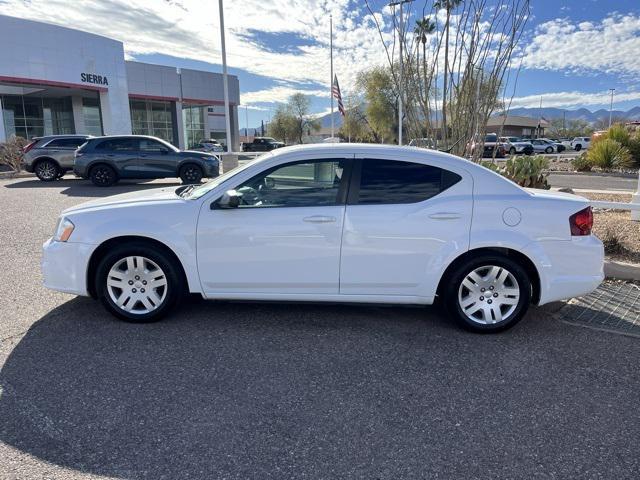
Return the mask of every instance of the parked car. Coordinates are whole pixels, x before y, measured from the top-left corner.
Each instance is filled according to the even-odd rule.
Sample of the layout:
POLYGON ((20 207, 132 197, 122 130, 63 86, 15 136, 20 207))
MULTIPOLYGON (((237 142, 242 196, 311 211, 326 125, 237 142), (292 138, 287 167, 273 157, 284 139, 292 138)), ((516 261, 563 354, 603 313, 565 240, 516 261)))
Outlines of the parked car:
POLYGON ((572 148, 576 151, 578 151, 589 148, 591 143, 591 138, 589 137, 575 137, 571 142, 571 148, 572 148))
POLYGON ((132 322, 149 322, 165 317, 187 291, 211 299, 377 303, 426 305, 440 300, 454 319, 470 330, 492 332, 511 327, 523 317, 530 303, 543 304, 589 293, 603 280, 603 245, 591 232, 593 218, 589 201, 579 196, 540 190, 527 190, 484 167, 445 153, 406 147, 354 144, 313 144, 279 149, 202 185, 153 189, 98 199, 66 210, 59 218, 53 238, 45 242, 42 263, 44 285, 51 289, 98 298, 113 315, 132 322))
POLYGON ((532 144, 528 141, 521 140, 519 137, 515 137, 500 137, 500 141, 505 145, 505 149, 509 154, 514 155, 519 153, 522 154, 531 155, 534 150, 532 144))
POLYGON ((560 153, 566 150, 566 146, 556 139, 542 138, 541 139, 546 141, 554 145, 556 153, 560 153))
POLYGON ((219 160, 217 156, 210 153, 194 151, 181 151, 169 143, 155 137, 135 135, 110 136, 90 138, 75 154, 74 173, 79 177, 88 178, 97 186, 105 187, 113 185, 120 179, 147 179, 179 177, 185 183, 199 183, 203 177, 215 178, 219 173, 219 160))
POLYGON ((558 153, 558 145, 546 139, 538 138, 540 139, 536 139, 530 140, 535 153, 544 153, 549 154, 558 153))
POLYGON ((36 174, 39 179, 46 182, 53 181, 61 177, 67 172, 73 169, 75 150, 91 137, 87 135, 49 135, 51 136, 35 137, 23 148, 23 154, 22 166, 25 171, 36 174))
POLYGON ((270 151, 278 148, 285 147, 284 143, 276 141, 276 140, 270 137, 257 137, 251 142, 244 142, 241 146, 241 150, 245 152, 257 152, 270 151))
MULTIPOLYGON (((498 137, 496 133, 492 133, 486 135, 484 139, 483 152, 483 157, 488 158, 501 158, 505 157, 506 153, 506 145, 500 142, 498 137)), ((471 151, 474 152, 477 144, 474 142, 471 147, 471 151)))
POLYGON ((213 139, 206 140, 202 140, 197 143, 191 150, 197 151, 210 152, 224 152, 224 148, 217 140, 213 139))
POLYGON ((432 138, 415 138, 410 140, 408 146, 412 146, 417 147, 429 149, 436 149, 436 141, 432 138))

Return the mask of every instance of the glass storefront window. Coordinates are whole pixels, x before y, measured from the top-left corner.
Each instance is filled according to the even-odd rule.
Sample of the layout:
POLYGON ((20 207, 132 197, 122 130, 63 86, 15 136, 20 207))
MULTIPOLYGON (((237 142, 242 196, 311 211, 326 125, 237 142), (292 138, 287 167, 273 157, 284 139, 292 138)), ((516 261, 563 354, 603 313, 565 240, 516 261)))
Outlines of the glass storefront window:
POLYGON ((187 148, 192 148, 205 138, 205 117, 206 107, 193 107, 189 106, 183 108, 183 120, 185 132, 185 141, 187 148))
POLYGON ((174 103, 167 101, 158 101, 130 99, 130 107, 132 127, 133 134, 142 135, 148 135, 157 137, 176 145, 177 141, 174 137, 174 124, 173 117, 174 103))
POLYGON ((86 134, 95 136, 99 136, 103 135, 103 128, 101 118, 100 104, 98 98, 90 99, 92 98, 83 98, 83 104, 82 108, 86 134))
POLYGON ((29 139, 38 136, 57 134, 66 134, 75 133, 71 97, 55 98, 14 95, 4 95, 0 98, 2 104, 5 130, 7 137, 14 135, 29 139))

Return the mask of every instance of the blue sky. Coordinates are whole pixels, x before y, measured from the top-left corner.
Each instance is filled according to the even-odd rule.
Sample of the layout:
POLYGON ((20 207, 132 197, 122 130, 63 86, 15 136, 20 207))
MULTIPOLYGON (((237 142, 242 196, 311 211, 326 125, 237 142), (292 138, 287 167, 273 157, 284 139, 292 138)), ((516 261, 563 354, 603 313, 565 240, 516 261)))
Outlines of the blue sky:
MULTIPOLYGON (((359 70, 384 62, 380 39, 363 0, 225 0, 229 71, 239 77, 242 103, 248 106, 249 127, 254 127, 270 117, 276 105, 298 90, 311 96, 314 113, 326 112, 329 105, 328 17, 331 12, 334 18, 335 67, 344 94, 348 95, 359 70)), ((616 88, 615 108, 624 110, 640 104, 640 17, 640 0, 532 0, 531 14, 521 46, 525 59, 514 94, 513 106, 537 106, 542 96, 543 105, 567 108, 608 108, 608 88, 616 88)), ((123 41, 128 57, 141 61, 220 72, 220 59, 217 2, 196 0, 77 0, 0 0, 0 13, 50 22, 97 33, 123 41)), ((383 24, 386 38, 391 38, 390 14, 383 0, 368 0, 372 9, 383 24)), ((425 0, 412 2, 414 21, 416 10, 422 10, 425 0)), ((245 109, 240 107, 240 127, 245 126, 245 109)))

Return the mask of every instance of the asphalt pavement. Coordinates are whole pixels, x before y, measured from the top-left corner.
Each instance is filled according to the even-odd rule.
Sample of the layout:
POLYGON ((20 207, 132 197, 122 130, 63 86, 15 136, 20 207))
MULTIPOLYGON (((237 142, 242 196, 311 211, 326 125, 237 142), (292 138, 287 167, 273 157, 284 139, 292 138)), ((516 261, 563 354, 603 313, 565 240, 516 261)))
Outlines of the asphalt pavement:
POLYGON ((625 192, 635 192, 638 188, 639 184, 637 175, 631 175, 601 174, 593 172, 594 173, 550 173, 548 177, 548 181, 551 186, 557 188, 566 187, 574 189, 587 190, 608 190, 614 192, 618 191, 625 192))
POLYGON ((92 300, 46 291, 40 284, 40 245, 51 235, 58 213, 64 208, 98 196, 165 184, 119 186, 100 190, 81 180, 69 179, 45 185, 33 179, 0 180, 0 313, 0 479, 63 479, 96 478, 148 479, 301 479, 524 478, 637 479, 640 475, 640 459, 637 449, 640 436, 639 339, 569 325, 554 318, 551 308, 533 309, 517 327, 500 335, 478 335, 459 330, 435 309, 427 308, 217 302, 189 301, 170 319, 152 325, 134 325, 116 321, 92 300))

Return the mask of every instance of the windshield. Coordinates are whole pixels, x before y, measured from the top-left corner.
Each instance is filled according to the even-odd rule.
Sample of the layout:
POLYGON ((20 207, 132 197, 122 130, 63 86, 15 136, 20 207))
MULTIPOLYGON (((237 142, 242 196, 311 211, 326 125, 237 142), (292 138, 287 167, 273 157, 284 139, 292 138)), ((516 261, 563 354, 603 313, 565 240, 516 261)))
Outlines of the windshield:
POLYGON ((201 197, 218 186, 219 185, 227 180, 240 173, 257 162, 262 161, 274 154, 272 152, 268 152, 249 162, 217 177, 212 180, 194 188, 195 189, 189 191, 184 197, 188 199, 197 199, 201 197))

